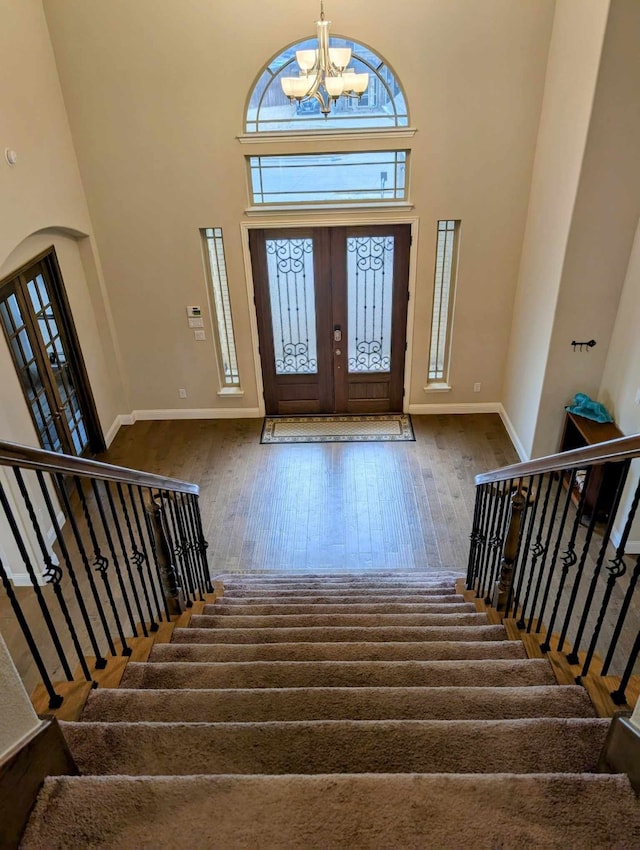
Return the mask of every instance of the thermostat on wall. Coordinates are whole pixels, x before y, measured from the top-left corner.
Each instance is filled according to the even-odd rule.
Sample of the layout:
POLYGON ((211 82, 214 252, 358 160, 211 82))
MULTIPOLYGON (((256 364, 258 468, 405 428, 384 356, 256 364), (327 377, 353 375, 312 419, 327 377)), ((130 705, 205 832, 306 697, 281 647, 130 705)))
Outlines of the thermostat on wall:
POLYGON ((190 318, 198 318, 202 316, 201 306, 187 306, 186 311, 187 309, 187 316, 190 318))

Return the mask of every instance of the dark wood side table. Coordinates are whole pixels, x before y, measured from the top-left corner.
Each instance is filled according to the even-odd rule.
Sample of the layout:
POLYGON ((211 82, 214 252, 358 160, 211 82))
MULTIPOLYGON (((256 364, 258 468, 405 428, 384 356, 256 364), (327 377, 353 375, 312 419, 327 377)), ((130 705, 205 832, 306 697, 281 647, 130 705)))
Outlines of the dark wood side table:
MULTIPOLYGON (((585 497, 585 513, 590 517, 597 506, 597 517, 599 521, 607 521, 618 486, 625 471, 625 465, 621 463, 606 463, 593 467, 585 497)), ((567 411, 559 450, 563 452, 618 438, 624 436, 614 423, 599 423, 567 411)))

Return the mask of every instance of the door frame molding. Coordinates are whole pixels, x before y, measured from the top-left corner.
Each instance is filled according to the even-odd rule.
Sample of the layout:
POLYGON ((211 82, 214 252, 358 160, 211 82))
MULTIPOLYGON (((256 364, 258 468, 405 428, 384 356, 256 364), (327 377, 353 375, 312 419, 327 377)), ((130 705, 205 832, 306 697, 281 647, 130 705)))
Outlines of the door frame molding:
POLYGON ((22 275, 38 263, 43 263, 48 267, 54 296, 57 300, 60 311, 60 322, 65 335, 74 364, 80 378, 80 385, 76 390, 84 406, 90 452, 97 454, 106 450, 106 444, 101 426, 85 361, 80 344, 71 307, 64 282, 55 247, 51 245, 14 270, 8 275, 0 280, 0 288, 22 275))
POLYGON ((241 242, 245 273, 245 280, 248 303, 255 378, 260 416, 265 417, 264 387, 259 342, 254 280, 249 243, 249 231, 257 229, 299 229, 303 227, 341 227, 395 225, 410 225, 411 241, 409 255, 409 278, 408 282, 409 296, 407 308, 406 348, 403 384, 405 392, 403 399, 403 412, 407 413, 410 402, 408 389, 411 385, 411 374, 413 358, 414 318, 417 277, 417 260, 419 225, 420 221, 418 216, 405 217, 377 216, 324 217, 302 215, 294 220, 265 217, 255 221, 240 221, 241 242))

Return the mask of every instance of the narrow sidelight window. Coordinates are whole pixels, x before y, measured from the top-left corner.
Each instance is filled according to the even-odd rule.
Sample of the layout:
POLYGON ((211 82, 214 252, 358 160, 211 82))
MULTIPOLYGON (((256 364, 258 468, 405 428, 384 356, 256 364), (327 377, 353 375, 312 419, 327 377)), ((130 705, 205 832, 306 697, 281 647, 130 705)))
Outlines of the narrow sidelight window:
POLYGON ((455 220, 442 220, 438 222, 433 304, 428 379, 428 384, 448 383, 451 341, 451 334, 455 296, 456 272, 460 222, 455 220))
POLYGON ((222 372, 221 378, 223 387, 239 387, 240 382, 237 363, 236 350, 225 260, 222 233, 222 228, 206 228, 202 232, 206 248, 211 288, 213 299, 216 323, 215 327, 217 331, 215 335, 222 372))

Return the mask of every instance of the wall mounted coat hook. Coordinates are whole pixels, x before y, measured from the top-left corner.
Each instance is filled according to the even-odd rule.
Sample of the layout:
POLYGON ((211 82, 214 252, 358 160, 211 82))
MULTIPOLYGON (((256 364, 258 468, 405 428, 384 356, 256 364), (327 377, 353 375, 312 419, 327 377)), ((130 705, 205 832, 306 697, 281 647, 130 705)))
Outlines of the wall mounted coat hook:
POLYGON ((596 340, 592 339, 588 341, 572 341, 571 346, 572 344, 574 352, 578 347, 581 352, 585 346, 587 351, 592 348, 596 345, 596 340))

